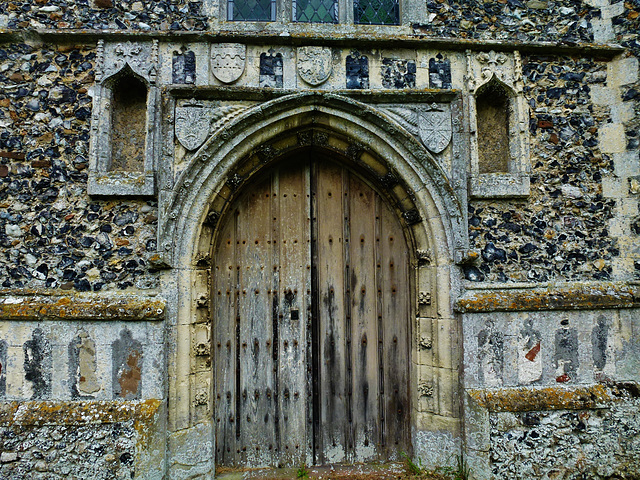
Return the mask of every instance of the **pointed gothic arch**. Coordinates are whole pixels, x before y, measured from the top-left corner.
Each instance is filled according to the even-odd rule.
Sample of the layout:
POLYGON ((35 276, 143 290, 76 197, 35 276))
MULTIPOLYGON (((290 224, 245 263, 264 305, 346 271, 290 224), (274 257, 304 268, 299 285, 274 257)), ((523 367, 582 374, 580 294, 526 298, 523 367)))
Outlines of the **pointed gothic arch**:
MULTIPOLYGON (((219 220, 225 209, 245 185, 250 185, 263 171, 282 159, 312 149, 339 159, 375 183, 402 222, 411 239, 412 249, 410 271, 412 294, 410 375, 411 433, 413 446, 419 452, 429 448, 422 433, 427 431, 431 437, 441 435, 452 445, 459 436, 460 406, 458 400, 458 337, 460 329, 454 316, 451 299, 458 287, 452 283, 451 271, 465 250, 464 215, 444 172, 421 144, 400 126, 375 109, 356 101, 335 95, 312 92, 280 98, 246 110, 214 133, 193 157, 171 193, 160 200, 165 220, 160 226, 159 239, 160 255, 165 263, 173 267, 178 291, 177 310, 171 313, 170 338, 174 348, 169 354, 169 431, 177 435, 209 438, 213 469, 215 443, 212 422, 213 405, 211 347, 211 253, 219 220)), ((181 456, 169 440, 170 459, 181 456)))

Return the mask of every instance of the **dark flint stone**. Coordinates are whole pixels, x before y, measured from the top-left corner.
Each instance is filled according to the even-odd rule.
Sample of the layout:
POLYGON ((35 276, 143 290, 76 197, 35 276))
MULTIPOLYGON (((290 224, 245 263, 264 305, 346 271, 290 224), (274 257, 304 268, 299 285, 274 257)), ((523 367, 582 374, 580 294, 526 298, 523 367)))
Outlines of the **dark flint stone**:
POLYGON ((473 266, 465 266, 464 269, 464 274, 466 279, 470 281, 476 282, 483 281, 485 277, 484 275, 477 267, 473 266))
POLYGON ((489 242, 485 247, 482 252, 482 256, 485 261, 490 262, 499 261, 501 262, 506 261, 506 254, 505 250, 496 248, 492 242, 489 242))
POLYGON ((116 216, 114 220, 114 223, 119 226, 123 226, 132 223, 136 220, 137 216, 134 212, 128 211, 116 216))

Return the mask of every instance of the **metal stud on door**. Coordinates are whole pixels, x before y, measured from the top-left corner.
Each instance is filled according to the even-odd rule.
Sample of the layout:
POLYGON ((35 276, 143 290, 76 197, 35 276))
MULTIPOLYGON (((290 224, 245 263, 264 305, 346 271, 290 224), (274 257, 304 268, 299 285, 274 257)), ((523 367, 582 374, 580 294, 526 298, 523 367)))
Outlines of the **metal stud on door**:
POLYGON ((407 245, 397 216, 371 186, 347 168, 326 160, 305 160, 281 164, 234 201, 222 224, 215 247, 214 282, 215 314, 213 329, 215 352, 215 380, 216 464, 234 467, 291 466, 332 463, 382 461, 397 458, 401 451, 409 451, 408 343, 409 299, 407 245))

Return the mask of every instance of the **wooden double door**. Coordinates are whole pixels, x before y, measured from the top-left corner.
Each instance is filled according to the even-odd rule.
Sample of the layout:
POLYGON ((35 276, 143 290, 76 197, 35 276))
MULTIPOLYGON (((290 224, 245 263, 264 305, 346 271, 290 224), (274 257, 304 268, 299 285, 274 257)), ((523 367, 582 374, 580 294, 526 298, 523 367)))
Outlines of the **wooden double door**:
POLYGON ((221 226, 214 249, 213 293, 214 301, 213 326, 216 464, 231 467, 274 467, 395 460, 401 452, 410 452, 409 342, 409 309, 410 302, 407 242, 395 213, 366 181, 345 167, 324 159, 302 158, 280 164, 236 199, 221 226))

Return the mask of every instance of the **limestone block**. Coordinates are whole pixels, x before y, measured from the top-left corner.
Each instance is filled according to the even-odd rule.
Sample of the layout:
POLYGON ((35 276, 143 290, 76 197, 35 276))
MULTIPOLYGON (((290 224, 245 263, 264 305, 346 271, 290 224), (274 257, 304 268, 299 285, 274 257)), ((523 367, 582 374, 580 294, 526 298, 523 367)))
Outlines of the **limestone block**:
POLYGON ((631 177, 640 175, 640 159, 637 152, 629 151, 613 154, 615 174, 619 177, 631 177))
POLYGON ((434 328, 434 335, 435 339, 434 348, 434 364, 439 367, 451 369, 458 369, 461 359, 461 343, 460 334, 456 318, 440 318, 435 321, 434 328))
POLYGON ((423 422, 419 422, 429 429, 414 431, 413 437, 414 457, 422 460, 422 463, 425 468, 434 468, 438 466, 452 466, 455 461, 457 456, 461 454, 461 440, 459 436, 459 421, 456 419, 449 419, 435 415, 425 415, 423 422))
POLYGON ((635 116, 635 113, 632 102, 614 103, 610 104, 611 118, 612 122, 617 123, 625 123, 633 120, 635 116))
MULTIPOLYGON (((609 64, 608 69, 610 72, 608 76, 612 85, 621 86, 634 83, 638 81, 639 67, 639 63, 637 57, 627 57, 625 58, 619 58, 609 64)), ((615 5, 623 5, 621 2, 615 5)))
POLYGON ((459 390, 460 386, 458 372, 454 370, 443 368, 434 369, 434 375, 437 386, 437 414, 444 416, 455 417, 459 415, 460 406, 459 401, 459 390))
POLYGON ((601 150, 604 153, 618 153, 626 151, 626 137, 624 127, 622 124, 605 124, 600 129, 599 134, 601 150))
POLYGON ((609 5, 603 6, 601 8, 601 19, 611 19, 620 15, 624 13, 624 2, 616 2, 618 3, 613 3, 609 5))
POLYGON ((619 341, 620 349, 616 359, 616 379, 622 381, 628 380, 633 381, 640 382, 640 309, 624 309, 619 311, 620 325, 620 332, 619 341))
POLYGON ((604 197, 609 198, 618 198, 623 197, 627 195, 627 185, 620 178, 612 177, 604 177, 602 180, 602 193, 604 197))
POLYGON ((184 480, 193 478, 196 474, 206 474, 211 475, 213 467, 212 463, 214 459, 213 455, 212 432, 212 426, 208 423, 201 423, 196 426, 173 433, 169 437, 169 448, 171 455, 169 462, 170 478, 178 480, 184 480))
POLYGON ((610 41, 615 38, 613 28, 610 19, 599 19, 595 18, 591 20, 593 28, 594 38, 595 43, 605 43, 610 41))
POLYGON ((593 85, 590 92, 591 98, 594 104, 598 105, 607 106, 611 106, 612 110, 614 105, 620 103, 620 97, 619 92, 612 88, 608 86, 602 85, 593 85))

